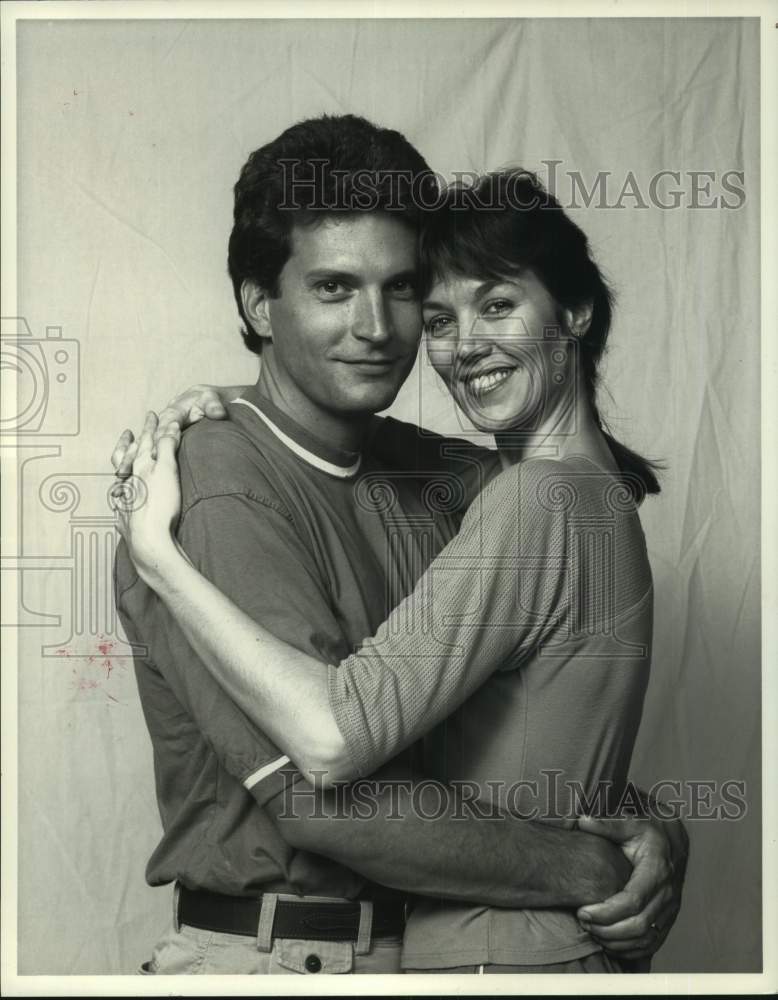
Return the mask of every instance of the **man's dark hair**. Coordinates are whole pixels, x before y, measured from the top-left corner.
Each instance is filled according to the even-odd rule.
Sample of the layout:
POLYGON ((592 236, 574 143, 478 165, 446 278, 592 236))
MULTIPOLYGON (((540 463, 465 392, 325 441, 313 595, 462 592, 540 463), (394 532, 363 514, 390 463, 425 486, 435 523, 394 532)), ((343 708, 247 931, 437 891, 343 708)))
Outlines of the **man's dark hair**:
POLYGON ((245 279, 252 279, 271 296, 278 295, 278 278, 291 253, 292 227, 312 225, 331 214, 355 214, 359 212, 386 212, 418 227, 423 208, 435 203, 438 182, 424 159, 400 132, 375 125, 355 115, 323 116, 292 125, 271 142, 251 153, 234 188, 234 223, 229 242, 228 267, 238 308, 245 326, 241 334, 248 349, 260 355, 263 340, 253 330, 242 308, 241 287, 245 279))

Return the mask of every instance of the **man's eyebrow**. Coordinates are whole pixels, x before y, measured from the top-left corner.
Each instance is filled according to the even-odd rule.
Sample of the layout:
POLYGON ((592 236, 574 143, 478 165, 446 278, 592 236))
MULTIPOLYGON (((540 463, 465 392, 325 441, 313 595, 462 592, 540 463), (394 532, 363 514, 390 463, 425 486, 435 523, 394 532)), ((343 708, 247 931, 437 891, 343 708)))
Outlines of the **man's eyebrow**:
POLYGON ((358 281, 358 276, 353 273, 333 268, 319 268, 305 273, 306 280, 336 280, 354 283, 358 281))
MULTIPOLYGON (((361 284, 364 278, 354 273, 334 268, 317 268, 306 273, 305 277, 307 281, 332 280, 340 281, 352 284, 361 284)), ((413 268, 407 268, 388 276, 383 284, 388 285, 401 281, 417 282, 418 278, 418 270, 413 268)))

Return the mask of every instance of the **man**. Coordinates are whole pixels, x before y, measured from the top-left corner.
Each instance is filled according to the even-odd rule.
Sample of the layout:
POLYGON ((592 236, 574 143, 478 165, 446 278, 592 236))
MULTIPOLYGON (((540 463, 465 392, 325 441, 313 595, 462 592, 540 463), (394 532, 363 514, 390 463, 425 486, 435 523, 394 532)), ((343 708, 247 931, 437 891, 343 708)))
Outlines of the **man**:
MULTIPOLYGON (((379 624, 456 531, 469 498, 479 491, 494 457, 442 439, 422 442, 414 428, 373 417, 391 404, 414 363, 421 328, 416 288, 418 204, 429 204, 436 191, 425 161, 402 136, 351 116, 311 120, 292 127, 248 159, 237 185, 228 263, 248 348, 263 357, 259 382, 229 408, 230 421, 201 423, 185 435, 180 454, 183 502, 177 537, 192 562, 234 602, 280 637, 326 662, 339 661, 379 624), (428 503, 430 478, 446 473, 461 485, 458 501, 447 507, 428 503)), ((147 972, 398 972, 407 893, 508 907, 577 906, 610 897, 625 883, 630 868, 618 847, 601 837, 538 826, 505 815, 493 823, 464 811, 454 791, 433 823, 416 807, 398 814, 391 779, 412 780, 411 761, 398 759, 382 771, 383 789, 366 812, 357 786, 338 798, 303 787, 288 760, 245 717, 210 677, 160 601, 138 578, 122 546, 116 564, 117 603, 128 637, 148 654, 135 658, 139 689, 154 748, 157 791, 165 833, 146 870, 149 884, 177 883, 174 927, 156 949, 147 972)), ((633 855, 649 856, 640 869, 642 919, 615 930, 631 955, 652 950, 645 930, 669 891, 665 844, 652 827, 630 828, 633 855)))

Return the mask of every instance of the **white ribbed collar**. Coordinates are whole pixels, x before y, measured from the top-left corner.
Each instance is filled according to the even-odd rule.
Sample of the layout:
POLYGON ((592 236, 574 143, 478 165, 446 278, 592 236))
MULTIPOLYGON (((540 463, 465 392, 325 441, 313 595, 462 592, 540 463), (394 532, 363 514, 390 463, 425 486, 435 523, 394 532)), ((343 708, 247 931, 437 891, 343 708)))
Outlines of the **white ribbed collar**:
POLYGON ((361 465, 361 455, 349 466, 341 466, 328 461, 306 448, 283 431, 258 407, 251 402, 241 397, 234 400, 235 403, 245 405, 255 413, 279 440, 296 455, 310 465, 332 476, 343 479, 349 478, 355 475, 361 465))

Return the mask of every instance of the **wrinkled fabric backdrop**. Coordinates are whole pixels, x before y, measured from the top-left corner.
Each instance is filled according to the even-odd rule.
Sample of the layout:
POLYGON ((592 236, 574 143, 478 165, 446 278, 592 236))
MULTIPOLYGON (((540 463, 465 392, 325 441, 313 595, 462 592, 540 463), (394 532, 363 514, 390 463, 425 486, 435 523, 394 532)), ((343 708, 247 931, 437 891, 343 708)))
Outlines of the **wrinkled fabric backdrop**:
MULTIPOLYGON (((118 432, 193 382, 238 383, 255 380, 257 363, 242 347, 225 261, 234 183, 247 154, 296 120, 320 113, 355 112, 404 132, 443 175, 520 163, 549 178, 544 161, 558 160, 556 194, 569 206, 573 170, 591 187, 599 171, 610 171, 605 199, 572 210, 619 295, 602 405, 617 436, 647 454, 667 461, 662 493, 641 511, 657 586, 653 673, 632 773, 646 788, 659 779, 746 782, 748 814, 737 822, 690 821, 692 853, 682 914, 654 966, 656 971, 756 971, 760 968, 759 175, 759 31, 757 20, 571 20, 26 22, 18 30, 19 308, 30 326, 17 343, 48 372, 47 402, 23 438, 19 553, 23 575, 19 684, 19 959, 21 973, 114 973, 135 971, 170 916, 171 888, 148 889, 143 868, 160 835, 150 748, 128 655, 109 608, 112 531, 105 507, 110 453, 118 432), (680 184, 666 177, 657 190, 667 204, 673 187, 684 192, 682 206, 664 210, 650 201, 649 180, 661 170, 681 171, 680 184), (693 208, 689 170, 716 173, 697 204, 723 196, 736 208, 693 208), (726 195, 720 177, 741 170, 745 197, 726 195), (619 198, 631 170, 639 193, 619 198)), ((456 434, 462 424, 423 358, 390 412, 456 434)))

